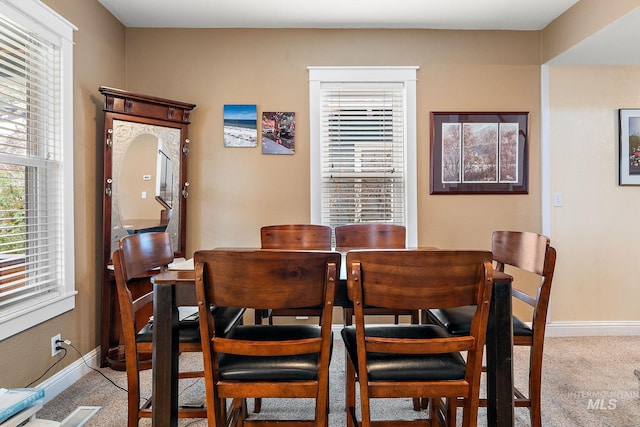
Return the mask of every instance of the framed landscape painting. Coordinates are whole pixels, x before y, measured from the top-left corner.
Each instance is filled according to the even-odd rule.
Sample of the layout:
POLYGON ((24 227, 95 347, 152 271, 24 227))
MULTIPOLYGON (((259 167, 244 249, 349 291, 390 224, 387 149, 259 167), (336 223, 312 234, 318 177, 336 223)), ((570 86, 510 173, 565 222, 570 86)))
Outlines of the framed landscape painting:
POLYGON ((640 109, 619 109, 619 116, 619 185, 640 185, 640 109))
POLYGON ((431 194, 528 194, 528 112, 431 112, 431 167, 430 186, 431 194))

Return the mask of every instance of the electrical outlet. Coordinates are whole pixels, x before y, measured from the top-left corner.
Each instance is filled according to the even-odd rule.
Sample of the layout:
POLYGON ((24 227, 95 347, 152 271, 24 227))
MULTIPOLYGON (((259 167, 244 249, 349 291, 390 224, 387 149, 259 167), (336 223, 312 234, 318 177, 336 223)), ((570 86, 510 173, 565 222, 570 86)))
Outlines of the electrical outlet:
POLYGON ((61 334, 57 334, 57 335, 52 337, 51 340, 51 356, 53 357, 57 355, 62 350, 58 350, 57 347, 61 347, 61 343, 56 342, 61 340, 61 334))

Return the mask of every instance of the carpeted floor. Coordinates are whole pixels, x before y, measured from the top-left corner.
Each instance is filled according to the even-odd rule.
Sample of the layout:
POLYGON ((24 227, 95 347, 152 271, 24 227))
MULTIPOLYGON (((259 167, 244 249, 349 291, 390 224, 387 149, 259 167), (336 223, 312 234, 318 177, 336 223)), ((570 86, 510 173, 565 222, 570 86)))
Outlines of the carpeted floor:
MULTIPOLYGON (((634 374, 634 369, 640 369, 640 337, 578 337, 574 338, 546 338, 543 381, 543 424, 547 426, 632 427, 640 425, 640 381, 634 374)), ((39 418, 61 421, 79 406, 102 406, 86 426, 126 427, 126 392, 116 387, 96 372, 91 372, 47 404, 38 414, 39 418)), ((331 364, 330 417, 330 427, 340 427, 345 425, 344 401, 344 353, 341 341, 337 339, 331 364)), ((286 401, 264 399, 260 416, 276 418, 292 414, 303 418, 312 416, 313 404, 312 400, 286 401)), ((398 401, 380 400, 374 403, 374 416, 388 418, 399 416, 414 418, 427 415, 412 411, 411 401, 407 399, 398 401)), ((201 380, 182 380, 180 387, 180 403, 200 403, 204 401, 204 389, 201 380)), ((527 377, 522 368, 526 367, 528 352, 524 349, 515 348, 514 356, 516 385, 526 386, 527 377)), ((126 375, 106 368, 99 370, 121 387, 126 387, 126 375)), ((516 408, 516 426, 529 426, 527 409, 516 408)), ((201 363, 200 354, 182 355, 181 364, 194 366, 201 363)), ((180 426, 202 427, 207 425, 206 420, 180 420, 180 426)), ((144 393, 150 393, 150 370, 142 374, 146 387, 144 393)), ((481 409, 478 426, 486 426, 485 412, 481 409)), ((139 426, 151 426, 150 420, 142 420, 139 426)))

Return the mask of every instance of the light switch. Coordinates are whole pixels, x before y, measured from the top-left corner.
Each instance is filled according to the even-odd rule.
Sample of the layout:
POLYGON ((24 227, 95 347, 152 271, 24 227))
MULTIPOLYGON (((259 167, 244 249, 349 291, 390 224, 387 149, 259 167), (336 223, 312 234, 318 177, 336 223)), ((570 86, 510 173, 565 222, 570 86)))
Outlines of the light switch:
POLYGON ((562 205, 562 193, 558 192, 555 192, 553 195, 553 206, 556 207, 561 207, 562 205))
POLYGON ((143 199, 146 199, 147 197, 147 192, 145 191, 143 191, 141 195, 142 200, 143 199))
POLYGON ((146 181, 150 181, 151 179, 151 175, 143 175, 143 180, 146 181))

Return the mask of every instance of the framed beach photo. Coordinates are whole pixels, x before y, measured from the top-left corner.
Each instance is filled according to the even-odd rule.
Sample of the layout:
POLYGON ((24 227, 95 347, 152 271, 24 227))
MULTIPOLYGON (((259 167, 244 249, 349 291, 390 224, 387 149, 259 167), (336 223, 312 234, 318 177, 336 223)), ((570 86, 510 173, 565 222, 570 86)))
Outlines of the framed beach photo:
POLYGON ((223 138, 225 147, 257 147, 257 110, 256 105, 242 104, 230 104, 224 106, 223 112, 224 130, 224 134, 223 138))
POLYGON ((619 185, 640 185, 640 109, 619 109, 619 185))
POLYGON ((431 194, 528 194, 528 112, 431 112, 431 129, 430 164, 431 168, 430 185, 431 194))

